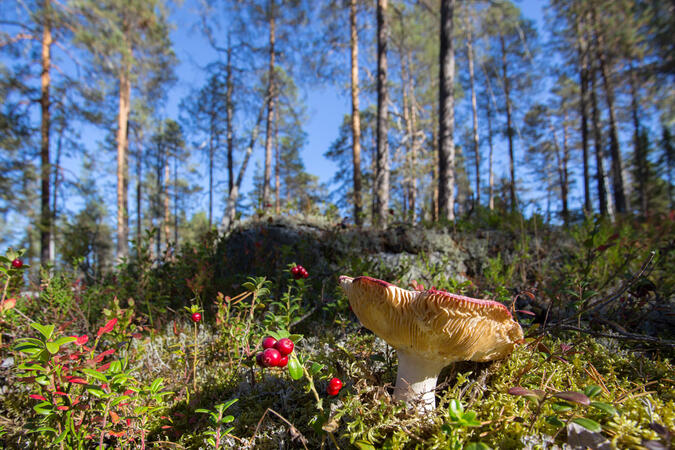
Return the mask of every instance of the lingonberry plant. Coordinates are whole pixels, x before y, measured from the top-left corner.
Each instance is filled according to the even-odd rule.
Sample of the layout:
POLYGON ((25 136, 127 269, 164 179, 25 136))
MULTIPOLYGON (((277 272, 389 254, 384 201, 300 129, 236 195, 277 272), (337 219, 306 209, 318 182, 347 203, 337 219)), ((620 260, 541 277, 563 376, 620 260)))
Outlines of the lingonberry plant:
POLYGON ((29 337, 18 339, 13 349, 21 356, 17 377, 30 391, 29 397, 36 402, 33 406, 36 415, 29 419, 29 432, 39 436, 36 442, 43 442, 53 448, 89 448, 95 441, 101 449, 105 440, 113 439, 126 446, 137 444, 144 448, 145 440, 154 412, 163 407, 164 397, 171 393, 162 391, 162 378, 155 379, 150 386, 146 386, 135 378, 132 363, 127 356, 115 359, 118 348, 112 347, 99 352, 99 344, 106 344, 105 337, 116 327, 117 319, 112 319, 98 329, 93 345, 88 348, 89 335, 65 336, 53 325, 30 324, 38 333, 37 337, 29 337))
POLYGON ((199 335, 198 333, 199 323, 202 319, 201 310, 197 304, 193 304, 189 307, 185 307, 185 309, 190 315, 191 320, 193 323, 193 344, 192 342, 193 354, 192 375, 193 381, 193 391, 197 391, 197 370, 199 351, 199 335))
POLYGON ((264 321, 264 327, 269 328, 289 329, 293 326, 293 321, 303 316, 302 305, 302 300, 306 293, 307 287, 304 279, 308 277, 307 271, 301 266, 296 265, 294 263, 287 265, 287 271, 292 275, 288 278, 286 291, 279 300, 272 300, 269 305, 264 321))
POLYGON ((224 412, 233 404, 239 399, 233 399, 225 403, 217 404, 214 411, 202 408, 194 410, 195 412, 208 414, 211 424, 214 429, 209 429, 202 434, 208 436, 205 441, 216 450, 222 448, 223 444, 222 439, 227 436, 233 437, 230 433, 234 428, 233 426, 223 430, 223 425, 226 425, 234 421, 234 416, 230 415, 224 416, 224 412))

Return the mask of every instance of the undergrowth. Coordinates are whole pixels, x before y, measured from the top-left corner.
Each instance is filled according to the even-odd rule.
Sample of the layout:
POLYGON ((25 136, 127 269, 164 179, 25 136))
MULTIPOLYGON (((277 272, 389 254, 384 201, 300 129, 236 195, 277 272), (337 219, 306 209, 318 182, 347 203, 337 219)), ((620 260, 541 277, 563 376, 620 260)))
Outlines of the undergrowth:
MULTIPOLYGON (((238 256, 229 253, 225 262, 215 234, 205 235, 201 242, 153 262, 147 241, 138 243, 134 256, 101 279, 84 278, 76 267, 42 273, 42 283, 30 284, 26 266, 11 265, 22 253, 11 249, 0 261, 3 290, 0 302, 0 443, 7 447, 92 448, 96 447, 219 448, 528 448, 570 442, 575 424, 617 448, 667 448, 671 441, 675 412, 671 331, 659 327, 672 305, 674 276, 672 219, 648 223, 589 221, 566 230, 554 230, 535 219, 516 218, 507 223, 490 216, 482 219, 492 234, 472 245, 487 255, 470 274, 447 272, 453 255, 423 251, 400 258, 398 266, 389 266, 375 255, 342 253, 326 267, 307 254, 311 246, 301 239, 300 245, 285 244, 266 260, 265 232, 250 242, 249 263, 258 265, 254 273, 223 272, 238 256), (458 363, 443 370, 437 392, 437 410, 422 416, 391 400, 397 365, 396 351, 359 324, 337 285, 338 274, 375 276, 411 289, 433 288, 507 303, 524 327, 527 339, 506 359, 492 363, 458 363), (262 368, 255 363, 264 336, 291 337, 296 348, 287 366, 262 368), (309 277, 296 277, 295 262, 305 265, 309 277), (342 381, 337 393, 328 386, 333 377, 342 381)), ((458 241, 482 229, 459 223, 455 230, 458 241)))

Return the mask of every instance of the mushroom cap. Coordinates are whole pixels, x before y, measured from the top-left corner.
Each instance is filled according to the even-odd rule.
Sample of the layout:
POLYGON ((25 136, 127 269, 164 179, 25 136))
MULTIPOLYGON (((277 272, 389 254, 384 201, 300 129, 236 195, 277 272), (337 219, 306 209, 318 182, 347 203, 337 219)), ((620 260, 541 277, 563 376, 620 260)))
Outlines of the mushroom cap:
POLYGON ((436 290, 410 291, 378 279, 364 276, 353 278, 341 275, 340 283, 348 298, 352 309, 362 324, 399 351, 415 354, 422 358, 441 362, 445 365, 453 362, 469 360, 482 362, 503 358, 512 352, 516 344, 523 340, 522 328, 512 317, 509 311, 502 303, 486 300, 481 300, 436 290))

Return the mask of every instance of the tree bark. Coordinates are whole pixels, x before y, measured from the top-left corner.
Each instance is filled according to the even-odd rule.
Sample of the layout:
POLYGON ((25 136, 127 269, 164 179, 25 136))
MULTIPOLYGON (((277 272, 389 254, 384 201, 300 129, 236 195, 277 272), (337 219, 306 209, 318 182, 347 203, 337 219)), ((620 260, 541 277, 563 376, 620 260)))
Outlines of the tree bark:
POLYGON ((167 150, 165 154, 164 161, 164 185, 163 189, 164 193, 163 199, 164 207, 164 216, 163 220, 165 241, 166 247, 166 251, 170 250, 169 249, 170 229, 170 202, 169 187, 171 178, 170 169, 170 153, 167 145, 167 150))
POLYGON ((596 173, 596 178, 598 194, 599 208, 600 215, 604 216, 608 215, 607 194, 604 171, 604 155, 602 134, 595 86, 596 84, 596 68, 593 64, 589 76, 589 87, 591 104, 592 124, 595 151, 596 173))
POLYGON ((388 121, 388 98, 387 75, 387 52, 388 26, 386 18, 387 10, 387 0, 377 0, 377 58, 378 62, 377 85, 377 149, 375 183, 375 191, 376 211, 374 225, 380 228, 386 227, 389 204, 389 176, 388 121))
POLYGON ((229 194, 226 207, 226 210, 221 223, 220 232, 223 233, 231 227, 236 217, 236 204, 239 196, 239 192, 246 169, 256 141, 258 137, 260 126, 266 106, 267 101, 264 101, 259 111, 256 122, 251 133, 251 137, 238 173, 237 178, 229 194))
POLYGON ((128 256, 128 213, 127 202, 128 180, 128 120, 130 108, 130 98, 131 84, 129 78, 129 67, 124 67, 119 74, 119 102, 118 119, 117 142, 117 248, 116 255, 118 261, 128 256))
MULTIPOLYGON (((142 238, 142 162, 142 147, 143 143, 142 134, 141 137, 137 136, 137 145, 136 168, 136 176, 137 180, 136 185, 136 246, 139 251, 142 238)), ((138 132, 142 133, 142 131, 138 132)))
POLYGON ((281 211, 281 203, 280 180, 280 156, 279 137, 278 128, 279 118, 279 114, 276 114, 274 118, 274 137, 275 159, 275 214, 280 215, 281 211))
POLYGON ((637 168, 638 199, 641 214, 646 217, 648 214, 648 201, 647 188, 646 184, 648 175, 647 170, 647 153, 641 140, 641 128, 639 116, 639 105, 636 74, 632 63, 629 69, 629 79, 631 98, 631 108, 634 130, 634 147, 635 161, 637 168))
POLYGON ((234 183, 234 166, 233 159, 234 147, 233 138, 234 140, 232 123, 234 110, 232 96, 233 98, 232 62, 231 64, 232 48, 229 42, 229 35, 228 37, 227 61, 226 66, 226 128, 227 150, 228 191, 228 195, 232 191, 234 183))
POLYGON ((599 65, 604 88, 608 111, 610 132, 610 149, 613 193, 614 201, 617 213, 623 213, 627 212, 627 202, 625 194, 622 169, 621 153, 619 145, 618 132, 614 109, 614 92, 612 83, 610 79, 609 70, 603 43, 603 37, 600 29, 598 31, 598 25, 593 13, 593 17, 596 41, 597 41, 596 54, 599 65))
POLYGON ((489 160, 488 165, 489 175, 488 173, 489 181, 489 197, 488 206, 490 211, 494 210, 494 181, 493 158, 494 154, 493 143, 492 120, 492 111, 488 99, 487 110, 486 108, 488 130, 488 134, 489 160))
POLYGON ((512 110, 510 95, 510 80, 508 76, 507 68, 506 49, 504 36, 500 33, 500 42, 502 57, 502 68, 506 106, 507 124, 507 133, 509 156, 509 164, 510 182, 509 186, 510 202, 510 208, 512 212, 517 209, 516 187, 515 162, 513 135, 512 110))
POLYGON ((351 58, 351 88, 352 110, 351 118, 352 138, 353 178, 354 224, 359 227, 363 224, 362 200, 361 159, 361 140, 359 98, 359 78, 358 45, 357 10, 357 0, 350 0, 350 36, 351 58))
POLYGON ((580 29, 580 25, 577 21, 576 28, 578 39, 578 51, 579 69, 580 99, 579 104, 580 112, 582 147, 583 171, 584 207, 584 212, 589 215, 592 211, 592 202, 590 190, 589 144, 588 121, 588 87, 589 83, 588 66, 588 45, 585 38, 580 29))
POLYGON ((52 39, 50 17, 50 0, 45 0, 43 8, 43 29, 41 55, 42 70, 41 75, 41 152, 41 212, 40 237, 41 241, 40 264, 44 265, 52 261, 50 257, 50 243, 52 228, 52 215, 50 209, 51 170, 50 161, 50 80, 52 39))
POLYGON ((480 205, 480 155, 479 144, 478 123, 477 102, 475 90, 474 61, 472 36, 472 32, 467 19, 465 19, 467 24, 467 50, 469 69, 470 80, 471 100, 473 120, 473 141, 475 161, 475 187, 476 193, 474 207, 480 205))
POLYGON ((275 104, 274 81, 275 55, 275 29, 274 6, 275 0, 269 1, 269 62, 268 77, 267 100, 266 134, 265 147, 264 173, 262 199, 262 209, 267 210, 270 200, 271 176, 273 136, 273 121, 275 104))
POLYGON ((443 220, 454 221, 455 179, 454 116, 454 68, 453 25, 453 17, 455 5, 455 0, 441 0, 440 52, 440 75, 439 98, 439 149, 439 218, 443 220))

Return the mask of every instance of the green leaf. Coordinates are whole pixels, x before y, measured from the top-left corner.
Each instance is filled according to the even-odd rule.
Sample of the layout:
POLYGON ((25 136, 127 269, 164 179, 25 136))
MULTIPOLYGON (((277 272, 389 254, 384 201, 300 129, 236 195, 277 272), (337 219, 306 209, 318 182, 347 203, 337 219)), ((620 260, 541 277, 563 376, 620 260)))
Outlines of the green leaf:
MULTIPOLYGON (((28 354, 33 355, 42 351, 44 347, 41 346, 39 347, 31 343, 25 343, 17 345, 14 349, 17 351, 28 354)), ((43 344, 41 343, 41 345, 45 345, 43 344)))
POLYGON ((491 448, 486 444, 482 442, 470 442, 464 446, 464 450, 491 450, 491 448))
POLYGON ((163 382, 163 378, 158 378, 154 380, 150 387, 151 392, 154 394, 155 393, 160 389, 163 382))
POLYGON ((102 382, 103 383, 107 383, 108 379, 104 374, 92 369, 88 368, 81 368, 80 371, 102 382))
POLYGON ((64 336, 54 341, 54 343, 59 345, 60 346, 76 341, 77 339, 76 337, 68 336, 64 336))
POLYGON ((295 355, 293 353, 288 363, 288 368, 289 374, 293 380, 297 380, 301 379, 303 375, 303 370, 302 366, 295 355))
POLYGON ((375 446, 370 442, 366 440, 355 440, 354 445, 360 450, 375 450, 375 446))
POLYGON ((50 415, 53 411, 53 406, 50 402, 44 401, 34 405, 33 409, 39 414, 46 415, 50 415))
POLYGON ((195 412, 202 413, 210 414, 212 412, 206 409, 200 408, 198 409, 196 409, 195 412))
POLYGON ((610 416, 614 416, 618 414, 616 409, 610 404, 602 402, 592 402, 591 401, 590 406, 600 410, 610 415, 610 416))
POLYGON ((600 432, 603 430, 602 429, 601 425, 594 421, 590 419, 586 418, 576 418, 571 421, 593 432, 600 432))
POLYGON ((68 435, 69 431, 70 430, 66 429, 57 437, 57 439, 52 442, 53 445, 61 443, 68 435))
POLYGON ((551 405, 552 409, 557 412, 565 412, 570 410, 574 407, 566 403, 555 403, 551 405))
POLYGON ((291 334, 287 337, 290 339, 296 344, 299 342, 303 339, 303 335, 297 334, 291 334))
POLYGON ((310 369, 310 374, 313 376, 317 374, 323 369, 324 365, 320 364, 316 362, 313 362, 310 369))
POLYGON ((602 390, 599 386, 595 385, 590 385, 585 389, 584 393, 590 398, 592 398, 596 396, 602 392, 602 390))
POLYGON ((234 421, 234 416, 230 415, 223 417, 221 421, 224 424, 229 423, 234 421))
POLYGON ((546 422, 558 428, 564 426, 564 424, 557 416, 553 415, 546 417, 546 422))
POLYGON ((53 325, 42 325, 36 322, 34 322, 30 324, 30 326, 37 330, 44 338, 45 340, 49 340, 52 336, 54 331, 55 326, 53 325))
POLYGON ((236 398, 230 400, 223 405, 223 411, 227 409, 236 402, 239 400, 236 398))
POLYGON ((48 351, 52 354, 57 354, 60 348, 60 347, 57 343, 53 342, 46 342, 46 347, 48 351))
POLYGON ((208 442, 212 447, 216 447, 216 444, 214 438, 208 438, 207 440, 207 444, 208 442))

